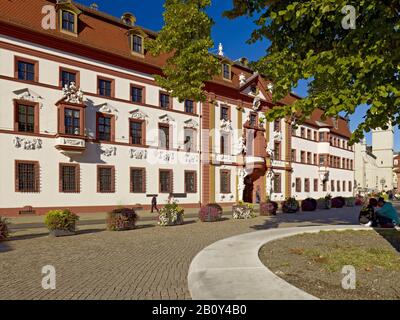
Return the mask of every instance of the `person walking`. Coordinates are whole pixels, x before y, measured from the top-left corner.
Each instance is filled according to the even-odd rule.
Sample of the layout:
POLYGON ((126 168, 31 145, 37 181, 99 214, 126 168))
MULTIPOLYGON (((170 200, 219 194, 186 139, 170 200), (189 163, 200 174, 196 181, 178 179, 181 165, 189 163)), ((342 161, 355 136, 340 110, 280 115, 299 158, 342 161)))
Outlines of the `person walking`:
POLYGON ((152 198, 151 205, 151 213, 155 212, 154 211, 155 209, 158 213, 159 211, 159 209, 157 207, 157 196, 154 195, 152 198))
POLYGON ((261 187, 257 186, 256 195, 256 203, 259 204, 260 204, 261 200, 261 195, 260 188, 261 187))

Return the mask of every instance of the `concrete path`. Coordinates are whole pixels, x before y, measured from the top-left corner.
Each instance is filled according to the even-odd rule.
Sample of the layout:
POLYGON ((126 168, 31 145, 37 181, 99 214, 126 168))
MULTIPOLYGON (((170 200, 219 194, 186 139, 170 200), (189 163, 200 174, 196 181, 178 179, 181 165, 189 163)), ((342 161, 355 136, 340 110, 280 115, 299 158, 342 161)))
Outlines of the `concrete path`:
POLYGON ((200 252, 191 263, 188 274, 188 286, 192 299, 199 300, 313 300, 317 298, 293 286, 277 276, 267 268, 260 260, 258 254, 261 247, 271 241, 303 233, 316 233, 322 230, 343 230, 347 229, 360 230, 368 230, 368 228, 357 226, 318 226, 275 229, 243 234, 219 241, 209 246, 200 252))

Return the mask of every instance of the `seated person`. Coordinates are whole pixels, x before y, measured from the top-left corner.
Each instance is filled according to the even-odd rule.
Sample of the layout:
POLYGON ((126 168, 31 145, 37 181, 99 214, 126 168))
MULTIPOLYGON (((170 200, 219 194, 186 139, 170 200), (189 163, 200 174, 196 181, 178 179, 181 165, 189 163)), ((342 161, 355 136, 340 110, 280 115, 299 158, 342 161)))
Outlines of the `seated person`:
POLYGON ((383 198, 379 198, 378 203, 378 207, 376 211, 376 217, 378 221, 380 226, 384 228, 392 228, 396 225, 399 225, 400 222, 399 217, 396 210, 390 202, 386 202, 383 198))
POLYGON ((368 205, 362 208, 360 212, 359 219, 360 224, 362 224, 369 227, 371 226, 375 226, 377 225, 376 220, 375 209, 377 206, 378 202, 375 198, 371 198, 368 205))

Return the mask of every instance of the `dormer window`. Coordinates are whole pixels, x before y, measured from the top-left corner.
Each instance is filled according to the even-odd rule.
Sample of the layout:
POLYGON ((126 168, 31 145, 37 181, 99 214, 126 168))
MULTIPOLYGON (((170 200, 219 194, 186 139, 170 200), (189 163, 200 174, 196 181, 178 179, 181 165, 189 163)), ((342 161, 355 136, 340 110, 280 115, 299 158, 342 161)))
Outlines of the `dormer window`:
POLYGON ((133 52, 143 55, 144 53, 144 48, 143 44, 144 40, 142 36, 141 35, 133 34, 131 36, 131 42, 132 40, 131 47, 133 52))
POLYGON ((62 1, 58 1, 56 7, 57 11, 59 14, 59 28, 61 32, 74 35, 78 35, 78 16, 81 14, 81 10, 73 4, 72 0, 66 0, 62 1))
POLYGON ((224 63, 222 66, 222 73, 223 79, 228 80, 230 81, 231 79, 231 65, 227 63, 224 63))
POLYGON ((62 30, 73 33, 76 33, 76 14, 69 11, 63 10, 61 12, 61 18, 62 16, 61 22, 61 26, 62 30))

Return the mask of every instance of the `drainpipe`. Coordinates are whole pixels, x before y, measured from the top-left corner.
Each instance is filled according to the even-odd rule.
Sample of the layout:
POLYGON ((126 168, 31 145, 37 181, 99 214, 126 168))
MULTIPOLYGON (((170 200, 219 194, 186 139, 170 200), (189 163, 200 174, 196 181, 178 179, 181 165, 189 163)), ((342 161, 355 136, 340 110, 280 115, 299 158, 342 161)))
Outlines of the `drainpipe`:
POLYGON ((200 149, 199 158, 199 201, 200 207, 202 204, 202 141, 203 143, 202 136, 202 119, 203 107, 203 103, 201 102, 199 103, 200 109, 200 111, 198 115, 199 121, 199 151, 200 149))

